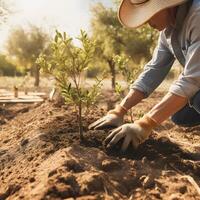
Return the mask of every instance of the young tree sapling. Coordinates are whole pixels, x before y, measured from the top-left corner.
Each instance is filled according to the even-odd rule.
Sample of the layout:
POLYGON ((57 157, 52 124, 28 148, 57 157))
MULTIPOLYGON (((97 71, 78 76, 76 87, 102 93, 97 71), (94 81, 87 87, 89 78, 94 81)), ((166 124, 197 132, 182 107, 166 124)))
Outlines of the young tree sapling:
POLYGON ((88 38, 87 33, 81 30, 81 35, 77 38, 80 42, 80 47, 76 46, 72 43, 72 38, 68 37, 65 31, 62 35, 59 31, 56 31, 56 35, 54 40, 50 46, 50 51, 48 55, 41 54, 37 60, 37 62, 40 66, 44 73, 50 74, 55 78, 57 85, 60 90, 62 95, 67 103, 70 103, 74 105, 77 111, 78 123, 79 127, 80 139, 83 140, 83 127, 82 120, 84 108, 88 108, 89 106, 93 105, 96 99, 100 92, 101 82, 97 77, 95 84, 89 88, 85 88, 85 79, 84 74, 87 69, 91 67, 90 63, 93 58, 95 49, 95 42, 88 38))

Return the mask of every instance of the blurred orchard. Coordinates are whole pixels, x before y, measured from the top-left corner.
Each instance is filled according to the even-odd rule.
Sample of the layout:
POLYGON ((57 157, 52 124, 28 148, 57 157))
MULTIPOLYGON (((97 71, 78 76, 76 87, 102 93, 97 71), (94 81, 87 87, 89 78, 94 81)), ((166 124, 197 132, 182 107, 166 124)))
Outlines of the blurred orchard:
MULTIPOLYGON (((152 52, 156 44, 158 33, 150 28, 149 26, 144 26, 136 30, 126 29, 120 24, 117 18, 117 8, 120 1, 114 1, 112 7, 107 7, 100 3, 93 3, 90 8, 91 12, 90 23, 90 31, 88 31, 89 38, 95 43, 95 51, 88 68, 84 74, 87 78, 92 79, 102 75, 102 73, 106 74, 106 79, 110 80, 110 84, 113 89, 117 87, 116 78, 118 76, 123 79, 122 74, 114 58, 118 56, 128 59, 125 68, 130 71, 133 71, 132 76, 128 78, 134 81, 134 80, 144 65, 151 57, 152 52)), ((21 83, 17 85, 24 84, 24 80, 32 80, 29 85, 36 88, 40 86, 43 78, 49 78, 49 76, 41 73, 40 68, 36 61, 40 54, 50 54, 50 44, 54 39, 54 35, 56 35, 56 27, 53 35, 41 27, 31 23, 28 27, 19 26, 11 28, 5 46, 5 51, 0 54, 0 76, 13 77, 21 83)), ((9 3, 2 0, 0 1, 1 11, 1 20, 2 24, 6 24, 9 17, 15 12, 9 3)), ((77 44, 72 43, 70 44, 76 46, 77 44)))

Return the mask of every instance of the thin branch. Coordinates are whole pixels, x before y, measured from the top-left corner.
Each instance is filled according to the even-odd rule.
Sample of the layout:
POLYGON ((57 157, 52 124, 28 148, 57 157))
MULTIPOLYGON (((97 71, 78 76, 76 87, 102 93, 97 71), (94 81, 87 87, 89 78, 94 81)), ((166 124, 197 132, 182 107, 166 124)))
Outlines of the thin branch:
POLYGON ((188 175, 184 175, 186 176, 182 176, 182 178, 186 178, 193 186, 196 190, 199 196, 200 196, 200 188, 196 182, 193 178, 194 177, 192 177, 188 175))
POLYGON ((188 175, 184 175, 183 174, 183 172, 182 172, 175 167, 170 164, 167 164, 177 172, 182 175, 183 175, 183 176, 180 177, 182 178, 186 178, 193 186, 196 190, 198 194, 199 196, 200 194, 200 189, 198 185, 194 179, 192 179, 194 178, 188 175))

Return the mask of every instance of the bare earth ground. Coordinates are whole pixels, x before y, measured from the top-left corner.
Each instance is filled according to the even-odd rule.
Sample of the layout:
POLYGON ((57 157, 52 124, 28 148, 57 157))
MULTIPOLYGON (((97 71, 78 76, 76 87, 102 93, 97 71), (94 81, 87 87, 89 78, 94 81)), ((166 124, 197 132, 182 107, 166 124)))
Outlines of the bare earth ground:
MULTIPOLYGON (((80 144, 79 137, 77 132, 78 128, 76 124, 76 114, 72 107, 65 105, 61 106, 48 102, 42 104, 5 106, 0 109, 0 193, 0 200, 11 199, 40 200, 54 199, 83 200, 105 199, 110 200, 128 199, 133 200, 138 199, 142 200, 144 199, 189 200, 200 199, 200 193, 199 189, 200 181, 200 149, 199 145, 200 137, 200 127, 186 128, 175 126, 170 120, 164 123, 162 127, 158 127, 153 133, 151 138, 136 151, 130 148, 126 154, 119 153, 118 148, 109 151, 104 148, 102 142, 108 133, 108 131, 88 131, 87 127, 89 124, 105 114, 106 110, 98 107, 95 111, 90 111, 84 119, 85 141, 80 144)), ((137 106, 133 111, 135 118, 147 111, 164 95, 161 93, 156 93, 147 100, 137 106)))

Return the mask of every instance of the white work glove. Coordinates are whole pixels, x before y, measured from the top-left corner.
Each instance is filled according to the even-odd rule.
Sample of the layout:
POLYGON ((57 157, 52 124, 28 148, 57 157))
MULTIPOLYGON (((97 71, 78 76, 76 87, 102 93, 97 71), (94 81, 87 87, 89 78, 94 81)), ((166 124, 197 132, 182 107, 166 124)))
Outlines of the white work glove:
POLYGON ((115 128, 121 126, 123 123, 123 119, 126 112, 119 104, 117 107, 116 105, 116 108, 110 111, 106 114, 107 115, 103 117, 96 121, 90 125, 89 124, 89 129, 100 130, 104 129, 115 128))
POLYGON ((148 116, 144 116, 144 117, 138 120, 133 123, 129 124, 125 124, 112 131, 108 137, 104 141, 107 146, 107 148, 110 148, 117 144, 120 141, 118 140, 124 139, 123 142, 121 149, 124 153, 128 147, 130 143, 133 147, 135 149, 148 138, 152 131, 152 129, 158 125, 156 122, 149 117, 148 116))

